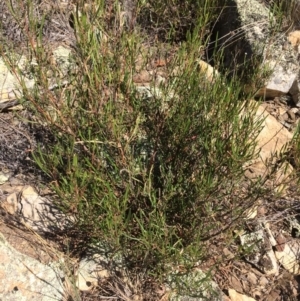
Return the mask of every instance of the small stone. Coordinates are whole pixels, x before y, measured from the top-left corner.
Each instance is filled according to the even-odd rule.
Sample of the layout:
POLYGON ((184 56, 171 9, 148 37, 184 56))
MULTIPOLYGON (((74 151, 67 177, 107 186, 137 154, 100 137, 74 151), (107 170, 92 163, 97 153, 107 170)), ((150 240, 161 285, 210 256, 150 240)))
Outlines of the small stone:
POLYGON ((266 206, 259 206, 257 209, 257 214, 260 218, 261 217, 266 215, 268 211, 266 206))
POLYGON ((296 117, 294 112, 292 111, 294 110, 289 110, 287 113, 290 118, 292 121, 293 123, 296 119, 296 117))
POLYGON ((275 247, 277 251, 281 252, 285 249, 284 248, 286 242, 286 238, 281 234, 279 234, 276 238, 277 245, 275 247))
POLYGON ((280 291, 271 291, 269 295, 267 296, 266 301, 280 301, 281 299, 280 295, 280 291))
POLYGON ((279 267, 274 253, 273 250, 267 250, 260 260, 263 272, 267 275, 277 275, 279 271, 279 267))
POLYGON ((280 122, 284 122, 288 120, 289 118, 288 114, 287 113, 283 113, 285 114, 279 116, 278 119, 280 122))
POLYGON ((267 278, 263 276, 262 276, 259 281, 259 285, 263 287, 265 287, 269 282, 267 278))
POLYGON ((233 253, 228 250, 228 248, 224 248, 223 250, 224 256, 225 254, 226 259, 233 259, 235 257, 233 253))
POLYGON ((0 185, 3 184, 9 180, 9 176, 6 175, 2 173, 0 173, 0 185))
POLYGON ((109 277, 109 272, 105 269, 99 264, 99 260, 98 262, 93 259, 88 259, 86 258, 82 260, 81 259, 77 273, 77 275, 76 286, 82 291, 87 291, 98 285, 98 279, 105 278, 109 277))
POLYGON ((277 259, 284 268, 291 273, 295 275, 299 275, 300 273, 299 257, 300 253, 300 246, 295 240, 295 244, 287 243, 279 243, 277 244, 281 246, 275 251, 275 255, 277 259))
POLYGON ((250 272, 249 272, 247 276, 248 281, 252 284, 255 285, 256 285, 258 280, 256 275, 254 273, 250 272))
POLYGON ((25 186, 22 191, 20 200, 18 203, 18 207, 21 219, 23 223, 34 230, 40 232, 50 232, 58 228, 61 230, 73 221, 73 217, 68 217, 58 210, 48 198, 42 197, 37 193, 33 187, 29 186, 25 186))
POLYGON ((241 292, 243 292, 243 287, 240 281, 234 276, 230 276, 229 279, 230 286, 234 288, 234 290, 241 292))
POLYGON ((201 74, 205 75, 205 77, 209 82, 213 83, 214 81, 219 75, 218 71, 210 65, 204 61, 203 60, 199 60, 198 62, 199 70, 201 74))
POLYGON ((254 290, 253 295, 257 300, 261 300, 261 295, 262 295, 260 291, 255 291, 254 290))
POLYGON ((53 71, 51 70, 47 70, 46 75, 47 78, 52 78, 54 75, 53 71))
POLYGON ((229 289, 228 291, 230 299, 232 300, 230 301, 254 301, 256 300, 252 298, 245 295, 241 294, 237 292, 233 289, 229 289))
POLYGON ((254 219, 257 215, 258 211, 257 210, 257 206, 255 206, 253 207, 248 209, 246 213, 246 219, 254 219))
POLYGON ((284 122, 283 124, 285 128, 287 128, 289 131, 291 129, 292 125, 287 122, 284 122))
POLYGON ((14 191, 14 193, 12 193, 5 199, 7 200, 1 203, 1 207, 9 213, 9 214, 13 215, 17 212, 18 206, 17 195, 14 191))
POLYGON ((248 167, 253 166, 258 170, 254 172, 258 175, 264 175, 267 170, 265 163, 267 161, 271 158, 274 153, 279 153, 289 141, 291 141, 294 135, 291 133, 278 122, 276 118, 267 113, 264 108, 260 106, 256 112, 257 120, 263 120, 262 125, 262 129, 259 134, 257 138, 257 150, 259 153, 259 158, 254 162, 249 162, 248 167), (254 165, 257 163, 262 163, 258 166, 254 165))
POLYGON ((152 78, 151 74, 147 71, 145 70, 143 70, 133 76, 133 82, 135 83, 139 83, 139 84, 143 83, 147 83, 151 82, 152 78))
POLYGON ((245 292, 251 291, 250 290, 250 285, 248 281, 242 280, 241 281, 244 293, 245 292))
POLYGON ((292 107, 289 111, 293 112, 294 114, 298 114, 299 113, 299 109, 295 107, 293 109, 292 107))
POLYGON ((288 36, 288 40, 291 44, 294 47, 298 47, 296 46, 300 45, 300 32, 299 30, 295 30, 297 31, 290 32, 288 36))
POLYGON ((250 262, 263 272, 268 275, 277 275, 279 270, 276 258, 272 249, 268 238, 264 233, 263 229, 260 229, 255 232, 250 233, 241 235, 240 238, 242 246, 246 249, 248 248, 252 248, 251 254, 246 256, 246 260, 250 262))

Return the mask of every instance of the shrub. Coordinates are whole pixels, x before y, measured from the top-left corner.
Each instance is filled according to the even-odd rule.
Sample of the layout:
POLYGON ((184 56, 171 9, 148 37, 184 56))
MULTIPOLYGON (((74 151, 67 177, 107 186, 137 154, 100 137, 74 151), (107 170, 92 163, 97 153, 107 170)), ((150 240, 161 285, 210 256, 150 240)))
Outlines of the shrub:
MULTIPOLYGON (((35 161, 50 179, 57 196, 57 203, 62 210, 75 216, 77 239, 87 245, 98 242, 105 242, 115 252, 120 251, 126 258, 130 269, 163 279, 168 272, 179 267, 185 272, 197 265, 209 255, 207 249, 217 235, 226 238, 226 233, 241 222, 246 210, 252 206, 262 192, 259 182, 251 183, 245 188, 243 165, 255 156, 255 138, 259 131, 260 124, 253 121, 254 105, 240 100, 242 86, 235 74, 225 86, 225 77, 216 77, 212 84, 198 68, 199 50, 206 47, 209 26, 215 19, 219 1, 198 1, 173 1, 140 3, 136 12, 148 13, 156 27, 171 33, 168 40, 171 44, 185 37, 178 46, 173 59, 168 62, 166 80, 158 83, 154 79, 149 88, 137 87, 133 82, 137 57, 142 55, 145 66, 153 57, 148 42, 139 30, 126 30, 122 25, 122 13, 117 14, 108 22, 107 8, 102 1, 92 1, 88 7, 79 2, 72 17, 77 44, 71 58, 73 68, 67 75, 68 83, 65 87, 59 77, 56 83, 58 89, 50 91, 47 71, 58 74, 57 66, 53 65, 42 43, 28 50, 38 63, 32 74, 39 82, 32 91, 24 87, 23 94, 39 121, 52 133, 54 141, 44 145, 40 145, 33 155, 35 161), (161 12, 167 12, 163 20, 161 12)), ((116 12, 120 12, 117 2, 112 4, 116 12)))

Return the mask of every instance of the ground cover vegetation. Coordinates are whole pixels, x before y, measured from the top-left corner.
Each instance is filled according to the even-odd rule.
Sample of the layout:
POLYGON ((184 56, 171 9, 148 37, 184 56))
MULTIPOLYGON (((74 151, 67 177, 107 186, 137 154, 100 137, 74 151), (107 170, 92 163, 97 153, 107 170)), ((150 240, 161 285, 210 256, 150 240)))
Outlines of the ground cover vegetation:
MULTIPOLYGON (((40 143, 32 154, 33 159, 47 177, 49 184, 56 194, 55 202, 66 213, 75 216, 75 224, 69 235, 73 246, 77 245, 84 249, 100 242, 108 247, 112 253, 124 256, 129 275, 141 275, 145 284, 150 278, 162 284, 172 271, 175 277, 189 272, 212 257, 210 247, 217 242, 223 247, 234 239, 231 232, 243 226, 243 218, 260 197, 272 193, 264 184, 264 179, 249 181, 244 178, 244 164, 257 156, 255 139, 260 131, 261 122, 253 119, 257 105, 249 101, 256 91, 243 88, 251 83, 265 80, 262 69, 246 67, 252 62, 245 61, 239 72, 225 71, 210 83, 197 63, 213 45, 210 39, 212 30, 227 2, 223 0, 178 0, 125 2, 96 0, 75 2, 68 20, 74 31, 75 42, 70 60, 73 66, 63 79, 59 77, 57 66, 50 60, 48 48, 43 38, 46 31, 47 14, 34 18, 35 1, 14 1, 15 5, 26 10, 26 23, 7 0, 12 15, 20 26, 27 52, 37 63, 31 71, 38 84, 31 90, 24 87, 20 101, 35 115, 34 127, 47 129, 52 138, 45 143, 40 143), (150 94, 146 95, 133 80, 134 74, 159 58, 166 60, 165 81, 152 81, 149 85, 150 94), (57 75, 57 89, 49 90, 48 71, 57 75)), ((13 72, 19 76, 21 84, 23 76, 14 64, 13 45, 3 43, 2 54, 13 72)), ((222 63, 222 51, 212 51, 213 61, 222 63)), ((299 166, 297 155, 300 141, 294 140, 295 166, 299 166)), ((184 293, 192 288, 177 282, 177 291, 184 293)))

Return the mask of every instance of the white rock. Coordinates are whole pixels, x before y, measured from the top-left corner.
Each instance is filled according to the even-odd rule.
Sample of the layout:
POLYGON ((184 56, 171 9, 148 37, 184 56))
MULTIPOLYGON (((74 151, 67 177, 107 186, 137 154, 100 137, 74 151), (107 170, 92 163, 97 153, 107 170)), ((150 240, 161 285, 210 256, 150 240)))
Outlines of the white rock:
POLYGON ((204 272, 199 269, 196 269, 188 274, 176 275, 176 273, 168 276, 168 289, 170 289, 169 300, 172 301, 187 301, 185 300, 194 301, 203 301, 207 300, 216 301, 222 301, 222 293, 217 284, 213 281, 209 280, 204 272), (187 286, 194 289, 188 289, 188 291, 191 295, 191 296, 187 293, 185 294, 187 286), (185 288, 182 290, 177 287, 185 288))
POLYGON ((1 207, 5 209, 9 214, 13 215, 17 215, 17 218, 27 226, 34 230, 38 232, 50 232, 55 229, 59 228, 61 230, 63 229, 73 222, 74 222, 74 218, 68 217, 58 210, 54 205, 52 201, 46 198, 40 196, 33 187, 29 186, 23 187, 16 187, 14 192, 13 192, 1 203, 1 207), (17 196, 20 195, 20 198, 17 196))
MULTIPOLYGON (((0 102, 5 102, 9 100, 16 99, 16 96, 21 96, 20 92, 21 88, 20 79, 21 81, 20 75, 16 75, 10 71, 5 61, 0 57, 0 102)), ((61 78, 65 77, 67 73, 73 65, 70 58, 71 50, 62 46, 60 46, 53 50, 53 62, 56 66, 56 68, 59 72, 61 78)), ((33 66, 37 65, 36 60, 29 61, 25 55, 19 56, 15 54, 15 60, 17 67, 22 75, 23 84, 25 85, 27 89, 32 89, 35 84, 34 76, 28 71, 33 66)), ((53 78, 50 82, 50 88, 57 83, 57 79, 53 78)))
POLYGON ((59 69, 60 73, 60 77, 63 78, 67 75, 68 71, 71 67, 72 66, 71 59, 71 50, 62 46, 60 46, 53 50, 53 62, 59 69))
POLYGON ((47 226, 49 226, 50 222, 54 217, 51 212, 51 206, 50 202, 46 199, 40 197, 33 187, 27 185, 22 191, 19 206, 20 213, 25 224, 37 231, 41 231, 46 230, 47 226))
POLYGON ((283 66, 272 60, 265 64, 272 70, 272 76, 268 79, 266 84, 264 88, 262 88, 257 92, 256 96, 261 97, 272 98, 284 95, 290 92, 296 93, 294 86, 297 81, 298 75, 296 71, 298 68, 298 66, 294 64, 292 66, 291 64, 289 69, 285 69, 283 66))
POLYGON ((259 230, 253 233, 245 234, 241 235, 240 238, 242 246, 246 249, 250 249, 251 250, 249 255, 246 255, 246 259, 267 275, 278 275, 279 269, 275 255, 273 251, 269 242, 264 234, 263 228, 259 230))
MULTIPOLYGON (((217 23, 219 43, 219 47, 223 50, 225 67, 232 69, 239 63, 243 66, 244 61, 252 58, 261 60, 263 69, 270 71, 270 78, 266 80, 262 87, 256 87, 259 91, 257 97, 273 97, 282 95, 287 93, 291 94, 294 102, 298 104, 300 91, 299 82, 299 62, 297 57, 297 53, 292 45, 286 44, 286 37, 285 33, 277 33, 276 25, 278 22, 267 7, 261 1, 255 0, 234 0, 235 4, 224 9, 219 19, 221 24, 217 23)), ((291 37, 294 43, 298 43, 298 39, 295 35, 291 37)))
POLYGON ((9 178, 10 177, 2 173, 0 173, 0 185, 3 184, 8 181, 9 178))
POLYGON ((241 294, 237 292, 233 289, 229 289, 228 291, 230 299, 232 300, 230 301, 256 301, 256 300, 252 298, 245 295, 241 294))
POLYGON ((10 246, 0 232, 0 300, 11 301, 25 301, 29 300, 34 301, 59 301, 63 300, 64 294, 63 286, 58 275, 62 272, 44 265, 36 260, 20 253, 10 246))
POLYGON ((219 72, 209 64, 206 62, 202 60, 198 60, 199 70, 200 68, 200 73, 202 73, 208 81, 208 82, 213 83, 216 78, 219 77, 219 72))
POLYGON ((79 267, 76 274, 77 274, 76 285, 81 291, 87 291, 98 285, 98 280, 102 278, 106 278, 110 275, 108 270, 103 267, 101 263, 103 260, 102 261, 100 257, 95 257, 97 258, 88 259, 90 258, 85 258, 80 261, 79 267))
MULTIPOLYGON (((18 96, 19 93, 18 90, 21 86, 19 81, 17 77, 12 73, 9 70, 6 64, 2 58, 0 58, 0 102, 3 100, 8 100, 12 98, 15 98, 15 92, 18 96)), ((25 66, 27 62, 27 60, 25 56, 20 56, 17 60, 18 66, 21 70, 25 72, 25 66)), ((34 85, 34 80, 29 77, 24 77, 24 83, 27 88, 32 88, 34 85)))
POLYGON ((259 2, 254 0, 236 0, 237 7, 241 17, 244 21, 250 14, 256 14, 262 16, 264 16, 268 21, 271 16, 272 16, 267 8, 259 2))
POLYGON ((259 281, 259 285, 263 287, 267 286, 269 283, 268 279, 265 277, 261 277, 259 281))
POLYGON ((18 206, 17 194, 15 193, 16 192, 12 193, 7 197, 5 201, 1 203, 1 207, 5 209, 9 214, 13 215, 17 212, 18 206))
POLYGON ((292 244, 290 243, 285 243, 283 251, 275 251, 275 253, 276 257, 282 266, 291 273, 295 275, 299 275, 300 273, 299 256, 300 258, 300 246, 298 242, 298 241, 292 244))

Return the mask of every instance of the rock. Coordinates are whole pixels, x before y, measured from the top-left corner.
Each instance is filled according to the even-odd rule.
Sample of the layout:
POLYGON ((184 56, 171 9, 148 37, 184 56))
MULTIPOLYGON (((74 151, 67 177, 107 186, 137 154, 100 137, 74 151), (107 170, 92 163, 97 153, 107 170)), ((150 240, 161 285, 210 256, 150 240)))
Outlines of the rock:
POLYGON ((0 185, 1 185, 8 181, 9 180, 9 176, 1 172, 0 173, 0 185))
POLYGON ((254 301, 256 300, 252 298, 245 295, 241 294, 237 292, 233 289, 229 289, 228 291, 230 299, 232 300, 230 301, 254 301))
POLYGON ((261 277, 259 281, 259 285, 263 287, 264 287, 269 284, 269 282, 266 277, 261 277))
POLYGON ((61 212, 55 207, 51 200, 39 196, 35 190, 30 186, 26 186, 22 191, 20 200, 18 204, 20 215, 23 222, 34 230, 40 232, 52 232, 58 229, 61 231, 70 224, 72 223, 73 219, 72 217, 68 218, 61 212))
POLYGON ((250 272, 247 274, 247 279, 251 284, 256 285, 258 281, 258 279, 256 275, 254 273, 250 272))
POLYGON ((298 46, 300 45, 300 31, 298 30, 290 32, 288 36, 288 40, 291 44, 292 46, 298 50, 298 46))
POLYGON ((271 291, 269 295, 267 296, 265 300, 268 301, 278 301, 282 300, 280 291, 278 290, 273 290, 275 291, 271 291))
MULTIPOLYGON (((266 41, 266 37, 269 33, 269 21, 270 13, 267 8, 257 1, 253 0, 230 0, 225 7, 223 7, 217 22, 216 23, 213 30, 211 44, 215 43, 217 48, 223 55, 223 64, 222 69, 231 71, 235 70, 238 65, 242 73, 245 62, 249 62, 253 56, 255 47, 256 52, 256 56, 262 56, 266 41)), ((210 54, 213 58, 213 51, 215 51, 215 47, 211 47, 214 48, 210 54)))
POLYGON ((123 257, 120 252, 115 253, 104 243, 99 242, 99 243, 92 245, 87 251, 87 255, 81 259, 79 265, 78 269, 75 274, 76 278, 76 286, 82 291, 87 291, 98 285, 98 280, 109 277, 113 275, 117 272, 119 278, 123 275, 126 269, 126 265, 123 257))
POLYGON ((278 153, 286 146, 288 142, 290 142, 293 137, 292 133, 287 130, 272 116, 265 111, 265 109, 260 106, 257 111, 256 115, 259 120, 264 119, 262 125, 262 130, 259 134, 257 138, 258 143, 257 148, 260 152, 259 155, 262 162, 264 163, 270 159, 274 153, 278 153))
POLYGON ((272 249, 272 247, 268 239, 264 233, 263 228, 254 232, 248 234, 244 234, 240 236, 241 243, 243 247, 246 251, 251 249, 250 253, 245 256, 246 259, 264 273, 268 275, 278 275, 279 269, 276 258, 272 249))
POLYGON ((198 60, 199 70, 201 74, 203 74, 208 81, 208 82, 213 83, 218 76, 219 78, 219 72, 214 68, 206 62, 202 60, 198 60))
MULTIPOLYGON (((4 60, 0 58, 0 102, 3 102, 15 99, 17 97, 15 96, 20 96, 20 92, 17 90, 20 88, 20 84, 18 80, 15 75, 11 73, 7 66, 5 61, 4 60)), ((24 55, 17 58, 16 57, 16 61, 21 71, 25 73, 25 72, 27 61, 26 57, 24 55)), ((30 76, 26 76, 28 77, 24 77, 24 84, 25 84, 27 88, 32 88, 34 85, 34 79, 30 78, 30 76)))
POLYGON ((258 212, 257 209, 259 208, 256 206, 254 206, 246 210, 246 217, 244 218, 251 220, 249 219, 253 219, 257 216, 258 212))
POLYGON ((1 207, 10 214, 13 215, 17 212, 18 207, 17 203, 18 204, 17 194, 14 192, 15 193, 11 193, 6 199, 7 200, 1 203, 1 207))
POLYGON ((76 286, 82 291, 87 291, 98 285, 98 280, 102 278, 106 278, 110 275, 108 270, 102 266, 101 262, 103 262, 103 258, 98 256, 91 259, 85 258, 84 258, 80 261, 78 269, 76 273, 77 275, 76 286))
POLYGON ((260 291, 256 290, 255 289, 252 293, 252 295, 255 299, 256 300, 261 300, 262 298, 262 293, 260 291))
POLYGON ((266 232, 267 230, 269 240, 272 246, 275 247, 275 256, 278 261, 286 270, 295 275, 299 275, 300 273, 300 266, 299 262, 300 254, 300 244, 299 240, 290 239, 288 242, 284 235, 280 233, 275 239, 270 229, 268 224, 266 224, 265 226, 266 232))
POLYGON ((299 65, 297 55, 292 46, 287 43, 287 39, 285 33, 275 33, 276 29, 271 29, 277 22, 268 9, 261 4, 254 0, 250 1, 244 0, 236 0, 242 19, 242 25, 246 27, 246 38, 251 47, 252 51, 254 57, 263 57, 263 66, 271 72, 271 76, 266 80, 264 87, 258 87, 259 89, 256 95, 257 97, 272 98, 285 94, 290 93, 295 103, 298 103, 299 90, 298 86, 299 80, 299 73, 298 75, 299 65), (254 19, 259 25, 255 26, 252 26, 254 19), (259 9, 255 12, 255 8, 259 9))
POLYGON ((224 248, 223 251, 223 253, 225 257, 227 260, 234 259, 235 255, 230 251, 229 252, 228 248, 224 248))
POLYGON ((36 260, 22 254, 18 252, 9 245, 0 232, 0 300, 11 301, 24 301, 28 300, 35 301, 61 301, 64 296, 63 286, 59 276, 61 272, 50 267, 44 265, 36 260))
POLYGON ((300 238, 300 224, 298 220, 297 221, 297 217, 293 216, 288 216, 290 217, 286 217, 285 219, 289 224, 289 232, 292 233, 293 233, 293 237, 298 238, 300 238))
POLYGON ((167 284, 170 290, 169 297, 169 301, 203 301, 207 300, 216 301, 222 301, 222 292, 219 288, 217 284, 209 279, 206 274, 199 269, 194 269, 191 273, 187 274, 182 274, 180 275, 175 273, 168 276, 167 284))
MULTIPOLYGON (((234 73, 237 68, 242 76, 245 67, 250 68, 256 64, 261 63, 263 69, 269 71, 270 76, 263 85, 259 87, 255 87, 258 91, 256 97, 273 98, 290 92, 296 105, 299 101, 300 88, 298 71, 299 69, 299 63, 297 57, 297 53, 292 45, 288 44, 285 33, 277 33, 276 24, 278 23, 265 5, 257 0, 230 0, 226 8, 223 8, 217 23, 214 27, 212 43, 216 43, 219 50, 223 52, 224 56, 222 70, 229 70, 234 73)), ((298 39, 293 35, 291 38, 295 43, 298 39)), ((213 57, 213 52, 210 56, 213 57)))
MULTIPOLYGON (((7 62, 5 62, 0 56, 0 110, 6 109, 14 106, 18 105, 17 98, 21 96, 20 92, 21 88, 20 79, 14 74, 11 71, 7 66, 7 62)), ((49 79, 49 90, 53 90, 57 85, 57 77, 62 78, 62 85, 67 83, 63 79, 67 74, 73 67, 71 60, 71 50, 62 46, 58 46, 57 48, 53 49, 51 59, 53 65, 58 73, 58 77, 56 74, 53 78, 49 79)), ((31 72, 31 69, 34 69, 37 64, 35 60, 30 60, 24 55, 19 55, 15 54, 13 60, 16 64, 22 74, 23 85, 25 85, 27 89, 32 89, 35 84, 34 76, 31 72)), ((49 70, 45 70, 46 74, 49 70)))
MULTIPOLYGON (((288 144, 293 138, 293 134, 277 121, 276 118, 267 113, 263 106, 259 106, 256 115, 257 120, 262 120, 262 129, 259 134, 256 140, 257 142, 257 146, 256 150, 260 157, 249 162, 244 166, 246 170, 245 176, 252 179, 260 177, 265 177, 268 173, 267 164, 271 162, 272 164, 276 159, 274 156, 279 154, 288 144)), ((292 169, 290 165, 289 170, 286 174, 284 169, 280 172, 279 171, 275 181, 277 186, 281 185, 281 183, 287 180, 286 175, 291 173, 292 169)))
POLYGON ((298 75, 297 71, 299 67, 296 63, 292 63, 285 65, 282 62, 282 65, 277 62, 279 61, 271 60, 265 63, 267 67, 272 71, 272 75, 268 79, 264 87, 258 90, 255 96, 257 97, 272 98, 278 97, 289 93, 294 94, 299 92, 295 87, 296 82, 297 84, 298 75))
POLYGON ((241 282, 237 277, 232 275, 233 276, 230 276, 228 280, 229 282, 229 286, 233 288, 235 290, 239 292, 243 292, 243 287, 241 282))
MULTIPOLYGON (((70 49, 62 46, 59 46, 53 50, 52 53, 52 63, 56 68, 59 72, 59 75, 61 79, 65 78, 73 67, 74 65, 72 64, 71 55, 72 54, 70 49)), ((52 84, 53 86, 57 82, 57 78, 53 78, 52 80, 52 84)))
POLYGON ((281 196, 285 196, 287 192, 288 185, 289 183, 294 170, 292 166, 288 162, 284 162, 276 172, 274 176, 274 180, 272 182, 272 187, 274 187, 275 192, 281 195, 281 196))
POLYGON ((258 217, 262 217, 266 215, 268 211, 267 207, 263 205, 259 206, 257 209, 257 213, 258 217))
POLYGON ((52 201, 44 197, 40 197, 33 187, 29 186, 19 188, 19 192, 17 189, 8 196, 5 201, 1 202, 1 207, 5 210, 10 214, 13 215, 27 226, 32 229, 38 232, 51 232, 58 229, 61 230, 65 229, 68 225, 72 223, 73 219, 72 217, 68 218, 53 205, 52 201))
MULTIPOLYGON (((294 241, 288 242, 280 240, 280 245, 279 243, 277 249, 276 247, 275 255, 277 259, 284 268, 291 273, 295 275, 299 275, 300 273, 300 266, 299 262, 300 252, 300 245, 299 241, 294 241)), ((281 235, 280 238, 282 237, 281 235)), ((279 239, 278 237, 277 240, 279 239)))

